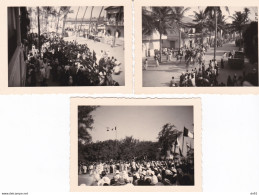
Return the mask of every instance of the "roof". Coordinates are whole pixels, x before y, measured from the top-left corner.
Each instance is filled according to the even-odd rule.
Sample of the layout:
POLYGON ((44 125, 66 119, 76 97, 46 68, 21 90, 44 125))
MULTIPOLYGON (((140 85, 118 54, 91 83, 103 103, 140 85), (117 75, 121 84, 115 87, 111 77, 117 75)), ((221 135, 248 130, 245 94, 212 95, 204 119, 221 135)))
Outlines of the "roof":
POLYGON ((182 21, 185 25, 189 26, 193 26, 197 24, 198 23, 194 22, 192 18, 184 16, 182 19, 182 21))
POLYGON ((117 9, 123 6, 110 6, 106 8, 103 10, 108 10, 117 9))

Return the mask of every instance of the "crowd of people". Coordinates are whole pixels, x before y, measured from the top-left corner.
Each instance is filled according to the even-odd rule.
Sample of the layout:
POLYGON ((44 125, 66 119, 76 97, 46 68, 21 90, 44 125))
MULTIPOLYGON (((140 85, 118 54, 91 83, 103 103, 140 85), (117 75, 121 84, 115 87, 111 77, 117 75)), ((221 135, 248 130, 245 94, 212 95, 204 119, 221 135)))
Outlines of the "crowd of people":
POLYGON ((193 162, 185 162, 180 160, 176 161, 170 160, 158 161, 154 161, 142 160, 138 161, 132 160, 133 161, 100 162, 80 162, 78 167, 78 171, 79 175, 86 174, 85 180, 80 185, 97 186, 114 186, 121 185, 133 186, 168 185, 194 185, 194 167, 193 162))
POLYGON ((186 72, 181 73, 179 82, 176 82, 173 76, 171 80, 169 86, 172 87, 197 87, 222 86, 220 87, 227 86, 236 86, 253 85, 257 85, 257 72, 254 67, 251 73, 246 74, 244 71, 242 75, 237 76, 236 72, 232 75, 228 75, 226 82, 219 82, 218 77, 220 73, 220 70, 224 69, 226 63, 229 58, 233 58, 235 55, 235 50, 228 52, 224 52, 221 59, 220 64, 214 59, 210 60, 206 66, 205 63, 205 58, 206 48, 201 45, 201 46, 195 48, 187 49, 185 50, 186 72), (193 64, 193 68, 189 71, 189 64, 193 64))
POLYGON ((27 73, 26 86, 48 86, 50 82, 60 86, 117 86, 120 84, 112 79, 112 74, 120 74, 121 70, 120 63, 115 57, 110 55, 108 51, 101 50, 101 52, 97 53, 93 50, 91 51, 87 44, 79 44, 75 41, 66 41, 60 36, 50 36, 46 35, 41 37, 42 46, 41 47, 41 52, 35 46, 33 40, 30 44, 31 46, 27 56, 26 55, 27 73))

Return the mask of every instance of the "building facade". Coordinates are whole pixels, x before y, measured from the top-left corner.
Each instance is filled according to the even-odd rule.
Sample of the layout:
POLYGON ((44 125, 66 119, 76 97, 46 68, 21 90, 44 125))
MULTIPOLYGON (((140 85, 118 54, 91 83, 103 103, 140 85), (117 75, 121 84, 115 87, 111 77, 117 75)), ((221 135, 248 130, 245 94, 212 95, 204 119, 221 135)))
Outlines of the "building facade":
MULTIPOLYGON (((195 22, 193 22, 191 18, 185 17, 184 16, 183 21, 185 25, 179 29, 179 27, 175 26, 174 28, 167 30, 167 35, 162 35, 162 48, 169 48, 175 50, 177 50, 182 47, 194 47, 197 37, 196 33, 195 22), (181 32, 181 37, 180 35, 181 32)), ((150 56, 154 56, 155 52, 155 50, 160 50, 160 41, 159 36, 160 38, 158 31, 154 31, 152 35, 148 36, 142 36, 142 56, 145 57, 150 56)))
POLYGON ((22 34, 23 28, 26 27, 22 24, 21 19, 25 14, 25 17, 27 13, 26 8, 14 7, 8 7, 8 86, 11 87, 25 86, 26 78, 26 64, 24 58, 24 48, 22 42, 22 34))
POLYGON ((107 34, 112 36, 116 36, 116 38, 124 38, 124 11, 123 6, 112 6, 105 8, 106 14, 106 18, 105 29, 107 34))

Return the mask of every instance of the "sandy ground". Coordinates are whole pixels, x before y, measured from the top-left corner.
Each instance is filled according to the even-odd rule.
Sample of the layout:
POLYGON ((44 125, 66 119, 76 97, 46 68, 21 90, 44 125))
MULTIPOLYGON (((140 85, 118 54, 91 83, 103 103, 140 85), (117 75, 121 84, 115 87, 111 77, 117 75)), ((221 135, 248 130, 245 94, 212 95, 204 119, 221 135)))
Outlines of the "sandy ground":
MULTIPOLYGON (((180 76, 182 72, 186 72, 187 69, 199 68, 198 65, 194 66, 191 65, 187 68, 183 59, 181 63, 174 58, 171 62, 167 62, 164 55, 162 62, 159 67, 155 67, 155 62, 153 57, 147 57, 149 66, 148 70, 142 70, 143 82, 143 87, 168 87, 170 81, 173 76, 176 82, 179 82, 180 76)), ((246 73, 251 72, 253 68, 259 69, 253 65, 249 63, 247 59, 245 59, 245 64, 244 69, 236 70, 230 69, 230 68, 225 61, 225 68, 219 70, 218 80, 220 84, 222 82, 226 84, 228 75, 229 75, 233 78, 234 74, 242 76, 244 70, 246 73)), ((221 47, 217 48, 216 58, 219 63, 224 52, 228 52, 232 50, 239 50, 235 46, 233 42, 231 43, 225 44, 221 47)), ((207 69, 209 60, 213 59, 214 49, 210 48, 206 53, 205 58, 205 63, 207 69)), ((144 62, 145 58, 143 58, 142 63, 144 62)))

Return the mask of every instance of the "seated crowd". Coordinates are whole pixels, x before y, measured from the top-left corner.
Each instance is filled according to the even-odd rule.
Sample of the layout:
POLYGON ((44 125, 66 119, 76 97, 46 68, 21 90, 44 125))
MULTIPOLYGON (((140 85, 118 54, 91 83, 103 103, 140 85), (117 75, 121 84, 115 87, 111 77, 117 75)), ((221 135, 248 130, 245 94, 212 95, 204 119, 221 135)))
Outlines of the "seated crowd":
POLYGON ((108 186, 125 185, 130 186, 141 185, 139 186, 148 185, 194 185, 194 173, 193 164, 184 163, 180 162, 175 163, 171 160, 167 161, 134 161, 128 162, 128 161, 97 163, 79 163, 79 174, 85 174, 89 177, 81 185, 89 185, 108 186))

